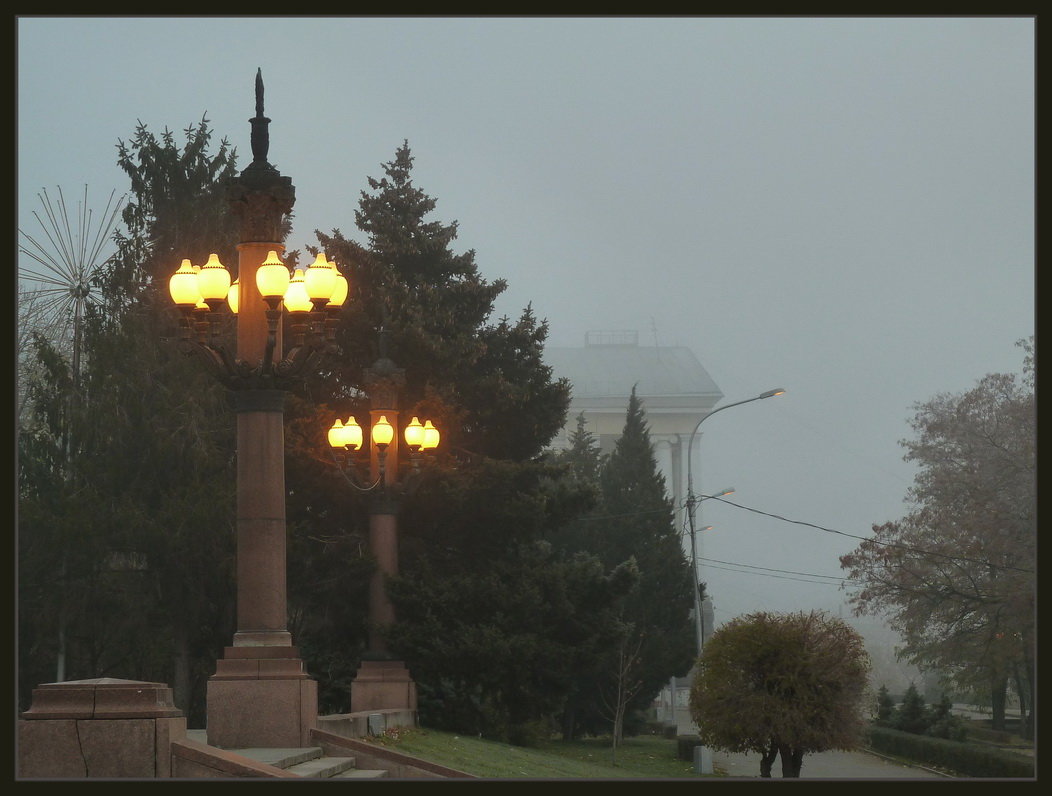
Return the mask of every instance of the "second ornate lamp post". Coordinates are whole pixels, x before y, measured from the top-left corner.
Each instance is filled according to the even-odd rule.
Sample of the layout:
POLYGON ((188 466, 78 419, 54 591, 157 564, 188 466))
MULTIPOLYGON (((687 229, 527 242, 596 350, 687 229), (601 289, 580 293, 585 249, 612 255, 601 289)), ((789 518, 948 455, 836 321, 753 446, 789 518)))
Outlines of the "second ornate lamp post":
POLYGON ((404 371, 387 357, 385 329, 380 336, 380 357, 365 373, 365 390, 370 402, 369 435, 352 416, 346 423, 338 418, 328 431, 328 439, 339 465, 355 489, 370 493, 369 544, 377 565, 369 586, 369 645, 351 688, 351 711, 403 710, 415 713, 417 706, 416 687, 404 662, 395 660, 388 649, 385 633, 395 619, 395 612, 387 593, 387 579, 398 574, 398 516, 404 497, 418 485, 420 457, 439 444, 439 432, 428 419, 422 425, 416 416, 405 426, 403 437, 409 452, 410 472, 404 476, 399 473, 398 396, 404 381, 404 371), (355 471, 354 455, 363 449, 366 438, 370 439, 368 477, 363 479, 355 471))

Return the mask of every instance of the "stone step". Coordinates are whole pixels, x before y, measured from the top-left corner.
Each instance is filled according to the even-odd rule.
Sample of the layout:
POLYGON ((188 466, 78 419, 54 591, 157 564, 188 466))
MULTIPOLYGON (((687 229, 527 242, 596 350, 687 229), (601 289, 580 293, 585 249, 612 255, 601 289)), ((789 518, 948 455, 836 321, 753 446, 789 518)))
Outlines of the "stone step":
POLYGON ((338 774, 333 777, 333 779, 344 778, 381 778, 389 776, 389 772, 385 770, 360 769, 352 768, 338 774))
MULTIPOLYGON (((297 748, 240 748, 227 750, 255 760, 286 770, 304 778, 379 778, 388 776, 387 770, 355 769, 356 761, 354 757, 327 757, 319 746, 297 748)), ((207 744, 207 736, 204 730, 188 730, 187 735, 193 740, 207 744)))
POLYGON ((285 769, 323 756, 323 750, 319 747, 285 748, 240 748, 227 750, 263 763, 285 769))
POLYGON ((286 767, 287 772, 306 778, 331 778, 342 775, 350 770, 354 770, 355 762, 354 757, 334 757, 322 756, 286 767))

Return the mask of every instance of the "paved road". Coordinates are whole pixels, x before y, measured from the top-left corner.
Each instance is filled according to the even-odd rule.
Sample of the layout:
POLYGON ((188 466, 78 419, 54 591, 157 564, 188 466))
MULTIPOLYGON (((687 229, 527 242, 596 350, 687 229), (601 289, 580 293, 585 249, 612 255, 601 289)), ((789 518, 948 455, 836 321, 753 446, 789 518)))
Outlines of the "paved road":
MULTIPOLYGON (((943 779, 943 775, 925 769, 906 766, 890 761, 876 755, 863 752, 830 751, 808 755, 803 758, 800 775, 800 779, 943 779)), ((759 754, 735 754, 713 751, 713 768, 726 773, 727 777, 742 778, 759 778, 759 754)), ((777 759, 772 771, 772 778, 781 778, 781 760, 777 759)))

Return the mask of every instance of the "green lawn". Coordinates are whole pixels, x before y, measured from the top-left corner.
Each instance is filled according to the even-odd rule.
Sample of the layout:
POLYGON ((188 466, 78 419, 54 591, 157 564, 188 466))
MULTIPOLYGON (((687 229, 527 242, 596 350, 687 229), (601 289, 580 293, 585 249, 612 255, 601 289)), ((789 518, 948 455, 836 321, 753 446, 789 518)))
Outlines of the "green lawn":
POLYGON ((657 779, 678 778, 702 778, 707 775, 694 774, 692 762, 676 759, 676 741, 658 736, 642 736, 626 739, 612 758, 609 738, 588 739, 571 742, 551 741, 537 748, 519 747, 485 739, 421 728, 399 730, 372 740, 394 750, 486 778, 604 779, 645 778, 657 779))

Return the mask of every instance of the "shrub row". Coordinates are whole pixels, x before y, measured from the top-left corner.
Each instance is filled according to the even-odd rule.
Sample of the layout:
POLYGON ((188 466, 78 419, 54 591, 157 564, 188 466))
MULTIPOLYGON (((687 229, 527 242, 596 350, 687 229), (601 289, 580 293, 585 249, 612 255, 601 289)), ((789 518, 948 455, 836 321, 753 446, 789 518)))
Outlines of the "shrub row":
POLYGON ((986 778, 1034 778, 1034 764, 1032 759, 1008 751, 986 746, 910 733, 879 726, 871 726, 868 733, 868 745, 874 750, 910 760, 918 763, 947 769, 963 776, 986 778))
POLYGON ((969 723, 966 728, 968 738, 980 740, 995 743, 1007 744, 1017 737, 1006 731, 995 730, 969 723))

